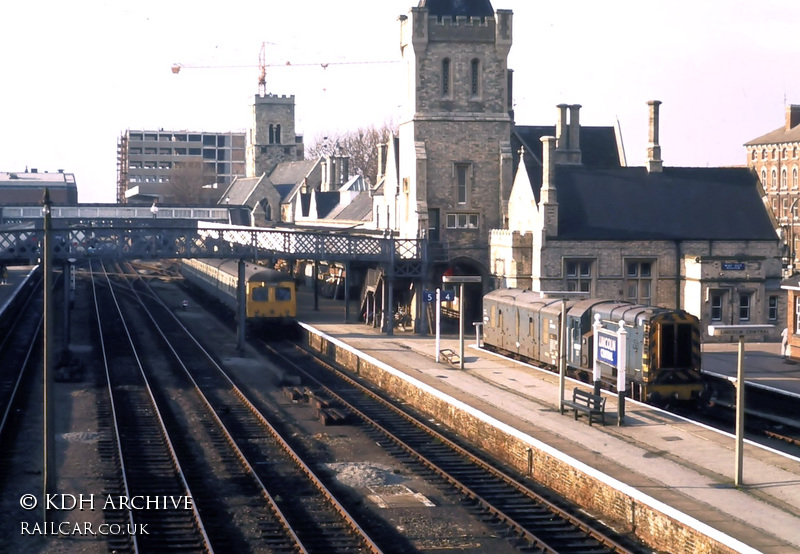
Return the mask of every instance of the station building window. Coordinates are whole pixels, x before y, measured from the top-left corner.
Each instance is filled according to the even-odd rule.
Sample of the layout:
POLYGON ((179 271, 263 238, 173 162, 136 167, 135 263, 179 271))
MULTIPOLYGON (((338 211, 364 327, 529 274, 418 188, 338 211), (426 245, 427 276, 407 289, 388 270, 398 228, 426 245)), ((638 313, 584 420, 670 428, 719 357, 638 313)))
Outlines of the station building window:
POLYGON ((741 293, 739 296, 739 322, 745 322, 750 321, 751 313, 751 293, 741 293))
POLYGON ((720 291, 712 291, 710 294, 710 302, 711 310, 710 315, 711 321, 722 321, 723 313, 723 293, 720 291))
POLYGON ((449 229, 477 229, 479 221, 479 214, 475 213, 448 213, 446 217, 447 227, 449 229))
POLYGON ((626 260, 626 272, 625 283, 626 299, 632 302, 647 305, 651 305, 652 294, 653 270, 654 262, 651 260, 626 260))
POLYGON ((572 260, 568 259, 564 261, 564 270, 566 290, 592 293, 593 269, 594 260, 584 259, 578 259, 572 260))
POLYGON ((770 296, 768 299, 768 317, 769 321, 777 321, 778 317, 778 296, 770 296))

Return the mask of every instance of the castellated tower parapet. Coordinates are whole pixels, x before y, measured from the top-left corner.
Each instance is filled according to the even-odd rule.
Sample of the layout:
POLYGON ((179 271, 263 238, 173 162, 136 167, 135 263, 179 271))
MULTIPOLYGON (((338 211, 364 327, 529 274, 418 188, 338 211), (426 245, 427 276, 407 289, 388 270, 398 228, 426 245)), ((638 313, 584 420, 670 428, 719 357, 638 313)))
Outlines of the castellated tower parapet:
POLYGON ((252 106, 252 116, 250 128, 247 136, 246 167, 247 175, 251 177, 260 175, 270 170, 274 165, 283 161, 295 161, 302 158, 303 154, 302 137, 297 137, 295 129, 295 95, 284 95, 266 94, 255 96, 252 106))

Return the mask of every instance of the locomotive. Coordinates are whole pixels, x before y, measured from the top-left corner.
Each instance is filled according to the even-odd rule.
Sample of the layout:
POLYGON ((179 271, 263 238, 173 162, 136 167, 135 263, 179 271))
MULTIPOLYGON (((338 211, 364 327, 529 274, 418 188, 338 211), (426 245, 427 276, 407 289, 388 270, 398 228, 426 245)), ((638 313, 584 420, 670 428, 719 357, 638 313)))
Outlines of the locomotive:
MULTIPOLYGON (((246 294, 246 319, 248 327, 279 327, 288 326, 294 321, 297 311, 295 284, 293 278, 287 273, 245 262, 246 294)), ((237 288, 238 284, 238 260, 204 259, 187 259, 182 261, 181 272, 185 279, 194 286, 212 296, 235 314, 238 308, 237 288)))
MULTIPOLYGON (((662 405, 674 401, 703 403, 705 394, 705 386, 701 378, 700 324, 698 319, 687 312, 606 299, 566 299, 565 344, 567 373, 585 382, 593 380, 593 323, 599 314, 602 329, 616 333, 622 320, 627 333, 626 362, 626 378, 628 394, 634 399, 662 405)), ((558 366, 562 305, 564 301, 559 298, 545 298, 538 292, 516 289, 501 289, 486 294, 483 299, 484 331, 484 348, 515 358, 541 364, 553 370, 558 366)), ((599 360, 602 387, 616 391, 617 368, 599 360)))

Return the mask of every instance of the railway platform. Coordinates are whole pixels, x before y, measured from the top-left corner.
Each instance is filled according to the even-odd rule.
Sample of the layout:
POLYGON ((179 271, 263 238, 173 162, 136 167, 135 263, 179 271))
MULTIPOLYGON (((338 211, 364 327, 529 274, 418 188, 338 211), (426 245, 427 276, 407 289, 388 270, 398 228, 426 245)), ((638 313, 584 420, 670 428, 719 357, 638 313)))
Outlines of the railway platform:
MULTIPOLYGON (((362 322, 345 322, 342 302, 321 298, 315 311, 312 294, 304 291, 299 294, 298 319, 310 327, 409 377, 412 381, 467 406, 504 426, 530 437, 563 454, 578 469, 623 490, 633 498, 645 499, 673 520, 689 526, 733 552, 787 553, 800 551, 800 460, 769 448, 745 441, 742 486, 735 487, 735 437, 652 407, 627 399, 622 426, 617 423, 617 395, 606 395, 606 425, 588 425, 586 417, 575 420, 571 411, 559 412, 559 376, 476 348, 474 335, 465 334, 464 369, 442 357, 436 363, 435 338, 398 331, 391 337, 362 322)), ((443 336, 439 348, 460 351, 458 336, 443 336)), ((567 397, 579 383, 567 380, 567 397)))

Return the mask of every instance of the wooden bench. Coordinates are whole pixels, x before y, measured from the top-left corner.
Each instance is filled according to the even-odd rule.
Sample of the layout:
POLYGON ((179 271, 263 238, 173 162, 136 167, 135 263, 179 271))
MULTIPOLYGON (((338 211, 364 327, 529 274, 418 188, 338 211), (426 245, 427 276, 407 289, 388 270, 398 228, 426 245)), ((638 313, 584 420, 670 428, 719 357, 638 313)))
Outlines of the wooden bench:
POLYGON ((574 410, 575 420, 578 420, 579 412, 588 414, 590 427, 592 423, 593 416, 599 415, 604 426, 605 424, 604 411, 606 398, 583 390, 576 387, 573 391, 572 401, 565 400, 562 404, 574 410))
POLYGON ((451 349, 441 349, 440 353, 449 363, 455 365, 460 363, 460 356, 455 352, 451 349))

